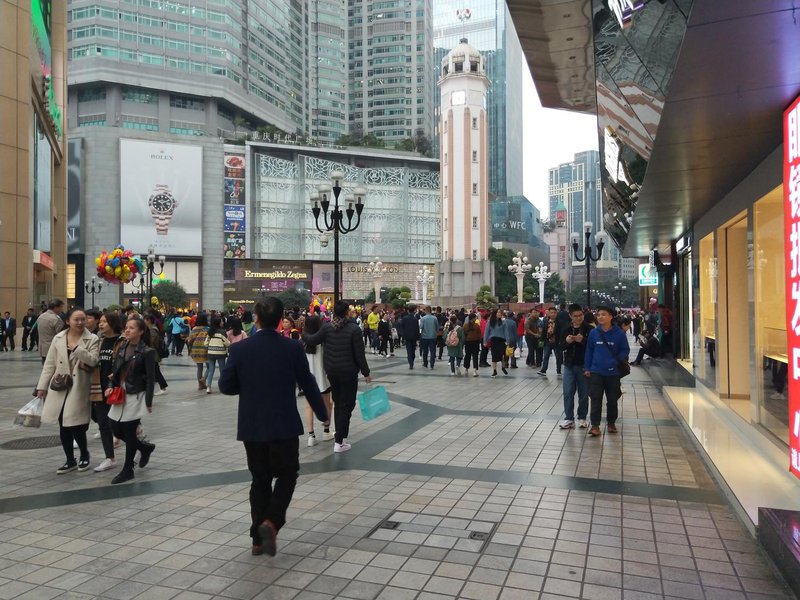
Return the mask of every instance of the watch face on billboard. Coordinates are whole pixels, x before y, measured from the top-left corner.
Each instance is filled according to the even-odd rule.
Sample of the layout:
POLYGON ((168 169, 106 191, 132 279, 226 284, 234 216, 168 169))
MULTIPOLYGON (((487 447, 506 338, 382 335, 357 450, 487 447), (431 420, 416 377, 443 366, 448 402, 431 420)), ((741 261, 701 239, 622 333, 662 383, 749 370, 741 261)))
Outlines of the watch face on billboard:
POLYGON ((146 254, 150 246, 156 253, 169 256, 201 256, 202 249, 202 147, 195 146, 138 140, 120 139, 120 243, 135 253, 146 254))

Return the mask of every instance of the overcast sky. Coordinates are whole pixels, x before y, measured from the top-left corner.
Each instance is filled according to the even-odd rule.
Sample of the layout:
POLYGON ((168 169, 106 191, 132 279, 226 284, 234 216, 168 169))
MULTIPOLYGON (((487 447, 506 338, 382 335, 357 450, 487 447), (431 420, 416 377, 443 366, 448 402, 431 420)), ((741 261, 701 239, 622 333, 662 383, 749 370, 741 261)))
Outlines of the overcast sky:
POLYGON ((527 63, 523 60, 523 87, 524 177, 523 190, 526 197, 540 210, 542 218, 547 217, 549 208, 548 183, 548 170, 562 163, 571 161, 575 153, 586 150, 598 148, 596 117, 578 114, 562 110, 543 109, 541 105, 527 63))

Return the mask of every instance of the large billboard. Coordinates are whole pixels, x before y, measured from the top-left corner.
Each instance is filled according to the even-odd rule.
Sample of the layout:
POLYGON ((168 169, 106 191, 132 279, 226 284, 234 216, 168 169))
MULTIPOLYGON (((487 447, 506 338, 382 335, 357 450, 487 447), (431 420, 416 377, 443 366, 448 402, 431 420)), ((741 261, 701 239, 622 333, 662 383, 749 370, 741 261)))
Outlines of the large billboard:
POLYGON ((788 389, 788 407, 790 462, 789 468, 794 475, 800 478, 800 97, 798 97, 784 113, 784 161, 783 170, 785 248, 787 348, 789 366, 788 389))
POLYGON ((120 178, 121 220, 120 243, 136 253, 145 254, 151 245, 157 254, 171 256, 202 256, 202 147, 140 140, 120 139, 120 178))
POLYGON ((224 261, 223 282, 225 302, 234 302, 246 307, 252 306, 258 298, 276 294, 289 290, 305 291, 309 293, 309 300, 312 286, 312 279, 313 267, 311 262, 305 261, 278 261, 254 259, 248 259, 240 260, 232 259, 224 261))

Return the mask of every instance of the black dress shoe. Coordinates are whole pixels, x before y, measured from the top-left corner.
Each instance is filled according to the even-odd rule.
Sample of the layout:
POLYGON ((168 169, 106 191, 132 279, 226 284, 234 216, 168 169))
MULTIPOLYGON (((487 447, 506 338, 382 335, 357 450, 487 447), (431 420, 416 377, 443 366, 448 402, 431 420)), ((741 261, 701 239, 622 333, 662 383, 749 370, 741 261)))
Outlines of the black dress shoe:
POLYGON ((276 543, 277 530, 274 524, 268 520, 264 520, 259 526, 258 530, 262 540, 261 546, 264 553, 266 553, 268 556, 275 557, 277 548, 276 543))
POLYGON ((150 457, 152 453, 155 449, 156 445, 151 443, 142 442, 144 448, 140 452, 139 468, 143 468, 149 463, 150 457))
POLYGON ((118 484, 126 482, 134 479, 134 474, 133 469, 127 469, 123 468, 121 472, 112 479, 111 484, 118 484))

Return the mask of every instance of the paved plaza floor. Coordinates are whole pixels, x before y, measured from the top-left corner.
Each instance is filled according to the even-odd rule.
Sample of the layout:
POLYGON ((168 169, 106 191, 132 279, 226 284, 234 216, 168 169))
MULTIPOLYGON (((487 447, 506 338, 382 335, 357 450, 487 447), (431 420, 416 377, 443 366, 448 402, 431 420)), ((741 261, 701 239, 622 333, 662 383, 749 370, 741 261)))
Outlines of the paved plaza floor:
MULTIPOLYGON (((641 368, 624 380, 618 434, 589 438, 584 429, 559 430, 562 408, 561 383, 552 364, 546 379, 523 366, 493 380, 485 368, 479 377, 450 377, 447 364, 437 362, 435 370, 409 369, 403 356, 384 360, 369 354, 375 384, 385 385, 392 401, 392 412, 368 423, 353 415, 350 453, 333 455, 331 441, 308 447, 301 441, 301 474, 275 558, 250 556, 248 478, 243 447, 235 441, 237 398, 198 392, 190 359, 171 357, 163 363, 170 393, 155 398, 154 413, 143 422, 146 434, 157 446, 150 463, 130 485, 109 485, 116 471, 54 474, 64 460, 55 426, 28 429, 12 427, 15 411, 29 400, 41 366, 37 356, 15 352, 0 355, 0 599, 76 599, 199 600, 204 599, 519 600, 578 598, 590 600, 725 599, 793 599, 715 483, 657 387, 641 368)), ((90 427, 92 467, 103 459, 102 448, 90 427)))

